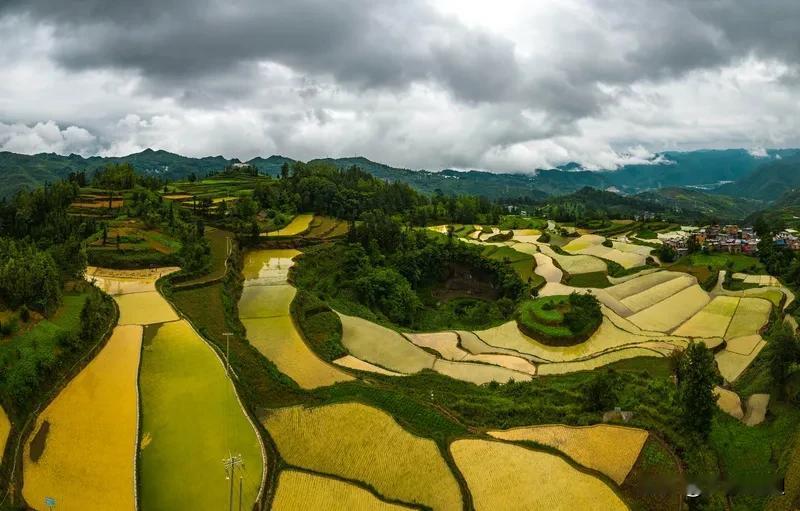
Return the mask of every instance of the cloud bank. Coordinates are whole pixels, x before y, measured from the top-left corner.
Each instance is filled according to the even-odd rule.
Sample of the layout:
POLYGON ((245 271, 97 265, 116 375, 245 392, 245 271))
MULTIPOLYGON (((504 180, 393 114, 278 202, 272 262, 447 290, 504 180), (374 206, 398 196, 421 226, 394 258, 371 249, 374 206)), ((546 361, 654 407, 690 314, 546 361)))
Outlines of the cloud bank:
POLYGON ((575 160, 588 168, 613 168, 621 164, 651 162, 654 152, 669 149, 800 146, 798 87, 800 48, 796 41, 800 4, 794 0, 765 2, 722 0, 575 0, 531 2, 504 0, 488 3, 454 0, 392 2, 388 0, 275 0, 195 1, 9 0, 0 3, 0 149, 15 151, 120 155, 151 147, 196 156, 214 154, 243 158, 279 153, 298 158, 359 155, 409 168, 479 168, 501 171, 527 171, 575 160))

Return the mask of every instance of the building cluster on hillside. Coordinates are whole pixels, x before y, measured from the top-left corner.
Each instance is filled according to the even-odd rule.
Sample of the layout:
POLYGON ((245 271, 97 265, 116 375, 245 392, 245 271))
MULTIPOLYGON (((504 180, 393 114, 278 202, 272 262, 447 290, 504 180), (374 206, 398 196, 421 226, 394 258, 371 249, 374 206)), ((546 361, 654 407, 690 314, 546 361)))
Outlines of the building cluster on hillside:
MULTIPOLYGON (((752 255, 757 253, 760 240, 752 227, 741 227, 737 225, 710 225, 702 228, 683 227, 678 231, 658 236, 663 243, 671 247, 680 255, 686 254, 692 245, 698 250, 703 249, 710 252, 721 252, 752 255)), ((773 240, 775 245, 792 250, 800 251, 800 238, 797 231, 793 229, 785 229, 774 235, 773 240)))

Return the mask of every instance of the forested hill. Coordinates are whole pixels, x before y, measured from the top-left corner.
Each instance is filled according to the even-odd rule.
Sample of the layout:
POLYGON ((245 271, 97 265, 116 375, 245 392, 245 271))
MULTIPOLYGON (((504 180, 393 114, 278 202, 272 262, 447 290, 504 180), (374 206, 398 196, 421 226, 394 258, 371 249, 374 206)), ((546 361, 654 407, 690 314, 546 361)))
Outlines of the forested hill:
POLYGON ((756 168, 752 172, 735 182, 720 187, 716 192, 732 196, 746 197, 768 201, 774 201, 780 199, 786 192, 800 187, 800 152, 794 150, 794 153, 785 155, 780 158, 774 158, 756 168))
MULTIPOLYGON (((437 172, 396 168, 361 157, 320 159, 342 169, 355 165, 381 179, 405 183, 423 192, 430 193, 482 195, 489 198, 522 197, 538 202, 548 195, 562 195, 575 192, 587 186, 599 189, 613 189, 629 195, 665 187, 697 187, 711 189, 726 182, 737 181, 719 188, 719 193, 771 201, 791 187, 800 185, 800 172, 796 172, 800 150, 771 150, 766 157, 757 157, 742 149, 662 153, 650 165, 626 165, 616 170, 589 171, 572 162, 553 169, 540 169, 517 173, 495 173, 475 170, 467 171, 445 170, 437 172)), ((122 157, 83 157, 78 155, 62 156, 51 153, 32 155, 0 152, 0 197, 12 195, 22 187, 35 188, 46 182, 54 182, 67 177, 71 172, 86 171, 90 174, 109 163, 131 163, 138 172, 174 180, 194 174, 200 177, 239 161, 219 156, 192 158, 160 150, 148 150, 122 157)), ((258 157, 247 162, 258 168, 261 173, 277 176, 283 164, 294 162, 291 158, 274 155, 266 158, 258 157)))

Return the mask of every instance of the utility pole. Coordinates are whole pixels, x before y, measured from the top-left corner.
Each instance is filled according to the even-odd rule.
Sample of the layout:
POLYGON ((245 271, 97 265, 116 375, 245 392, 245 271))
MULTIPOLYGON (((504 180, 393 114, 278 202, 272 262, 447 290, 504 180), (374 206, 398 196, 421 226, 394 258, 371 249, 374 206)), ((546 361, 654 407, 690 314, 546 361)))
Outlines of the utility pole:
MULTIPOLYGON (((237 467, 243 469, 244 465, 243 458, 241 454, 234 455, 230 454, 227 458, 223 459, 223 463, 226 471, 226 477, 229 481, 229 511, 233 511, 233 498, 234 478, 237 467)), ((241 479, 240 481, 240 510, 241 508, 241 479)))
POLYGON ((233 333, 229 332, 224 332, 223 334, 226 338, 226 365, 229 377, 231 373, 229 355, 229 343, 230 337, 234 335, 233 333))

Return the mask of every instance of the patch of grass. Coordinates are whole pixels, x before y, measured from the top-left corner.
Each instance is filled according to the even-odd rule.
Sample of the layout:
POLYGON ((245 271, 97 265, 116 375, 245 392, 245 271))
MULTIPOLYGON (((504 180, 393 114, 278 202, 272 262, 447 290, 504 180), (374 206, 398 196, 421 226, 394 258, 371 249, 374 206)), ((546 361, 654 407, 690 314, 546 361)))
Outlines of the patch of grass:
POLYGON ((585 340, 597 329, 602 321, 602 315, 596 298, 586 295, 573 294, 566 296, 560 295, 541 298, 525 302, 520 305, 517 312, 517 324, 524 333, 544 343, 563 346, 576 344, 585 340))
POLYGON ((657 239, 657 233, 651 230, 647 229, 642 229, 635 234, 635 237, 646 240, 649 239, 657 239))
POLYGON ((291 306, 291 311, 305 340, 317 354, 325 360, 332 361, 348 354, 341 342, 342 338, 342 325, 338 315, 324 302, 312 294, 301 290, 296 294, 291 306))
POLYGON ((570 275, 566 283, 571 286, 578 287, 606 288, 612 285, 609 281, 605 272, 591 272, 589 273, 570 275))

